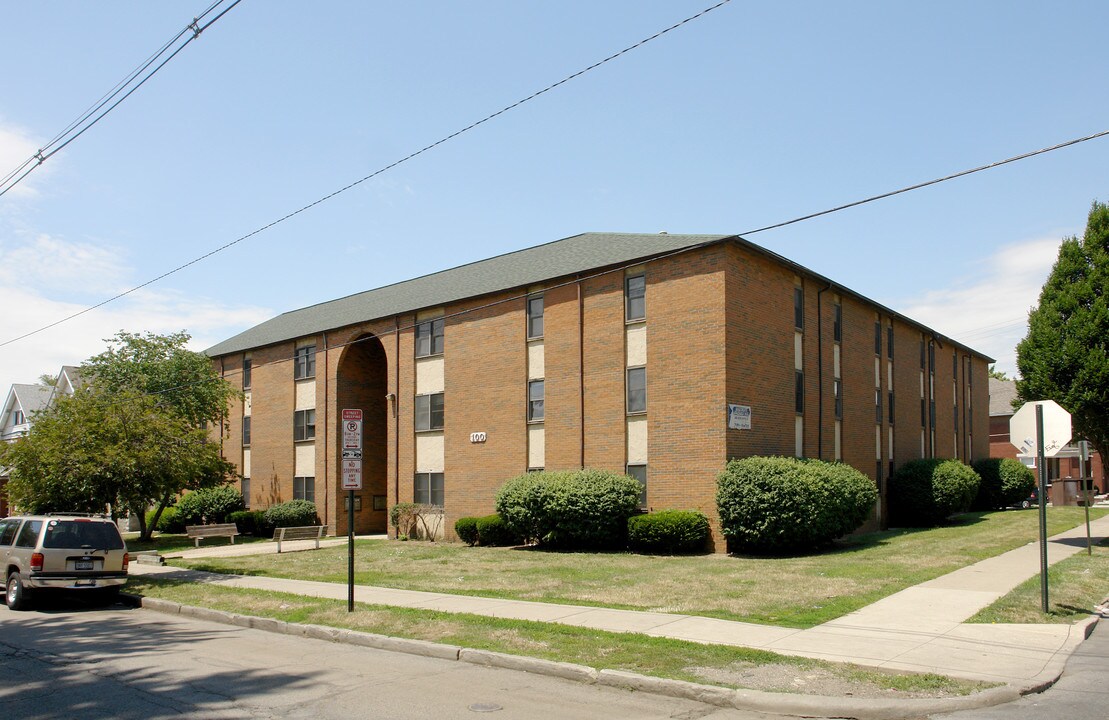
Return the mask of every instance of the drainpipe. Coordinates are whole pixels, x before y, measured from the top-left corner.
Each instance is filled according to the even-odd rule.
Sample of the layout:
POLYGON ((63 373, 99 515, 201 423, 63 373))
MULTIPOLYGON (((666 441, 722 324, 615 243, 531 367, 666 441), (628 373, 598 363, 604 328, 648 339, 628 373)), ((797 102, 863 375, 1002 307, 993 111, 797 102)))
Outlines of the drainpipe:
POLYGON ((394 315, 394 338, 395 342, 394 365, 394 403, 392 408, 394 425, 394 460, 393 464, 394 476, 394 505, 399 503, 399 415, 397 408, 399 401, 399 382, 400 360, 399 329, 399 316, 394 315))
POLYGON ((330 476, 329 472, 331 455, 328 451, 329 403, 329 396, 328 392, 330 371, 328 359, 328 338, 326 330, 323 334, 324 360, 324 398, 322 426, 323 430, 323 447, 325 460, 324 465, 324 507, 325 511, 324 524, 329 526, 330 506, 329 500, 330 476))
POLYGON ((584 314, 580 274, 576 283, 577 295, 579 330, 579 428, 580 432, 579 443, 579 465, 581 469, 585 469, 585 450, 584 446, 586 434, 585 425, 584 365, 584 314))
POLYGON ((831 288, 833 284, 829 283, 826 287, 818 290, 817 295, 817 308, 818 312, 817 323, 817 340, 818 352, 817 363, 818 397, 818 416, 817 420, 818 432, 818 460, 823 460, 823 429, 824 415, 823 411, 824 397, 823 357, 822 306, 822 294, 831 288))

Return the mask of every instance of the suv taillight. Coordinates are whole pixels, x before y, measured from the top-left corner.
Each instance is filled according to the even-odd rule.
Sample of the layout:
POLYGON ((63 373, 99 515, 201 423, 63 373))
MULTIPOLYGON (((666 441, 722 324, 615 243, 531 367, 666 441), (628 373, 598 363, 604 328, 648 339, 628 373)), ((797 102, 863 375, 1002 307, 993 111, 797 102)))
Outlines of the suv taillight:
POLYGON ((127 572, 129 565, 129 553, 125 553, 123 557, 122 567, 123 571, 127 572))
POLYGON ((41 553, 32 553, 30 567, 33 572, 37 571, 42 572, 44 561, 44 555, 41 553))

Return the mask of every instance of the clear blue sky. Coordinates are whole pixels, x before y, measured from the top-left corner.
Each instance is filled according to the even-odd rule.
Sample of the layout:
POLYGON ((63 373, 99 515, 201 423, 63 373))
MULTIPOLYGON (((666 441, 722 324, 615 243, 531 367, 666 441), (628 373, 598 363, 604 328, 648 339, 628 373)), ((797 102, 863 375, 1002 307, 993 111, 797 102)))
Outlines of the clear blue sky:
MULTIPOLYGON (((136 294, 57 328, 6 346, 0 354, 0 384, 29 381, 97 353, 115 331, 191 331, 199 350, 278 313, 586 231, 738 233, 1109 128, 1104 31, 1109 24, 1106 2, 733 2, 371 181, 136 294)), ((559 2, 306 2, 244 0, 106 118, 0 200, 0 343, 87 306, 229 242, 713 4, 710 0, 559 2)), ((1092 200, 1109 200, 1109 137, 1010 166, 748 238, 997 358, 1002 369, 1013 370, 1013 349, 1063 236, 1082 233, 1092 200)), ((8 3, 0 29, 0 176, 27 157, 208 6, 207 2, 58 2, 8 3)))

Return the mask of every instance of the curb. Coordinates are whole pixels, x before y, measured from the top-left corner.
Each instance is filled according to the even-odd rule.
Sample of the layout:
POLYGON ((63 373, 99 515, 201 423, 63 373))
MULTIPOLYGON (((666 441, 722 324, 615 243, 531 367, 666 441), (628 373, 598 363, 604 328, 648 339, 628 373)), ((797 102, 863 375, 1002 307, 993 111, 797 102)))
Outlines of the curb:
MULTIPOLYGON (((1046 679, 1031 686, 1019 687, 1008 685, 965 696, 946 698, 914 698, 896 699, 803 695, 721 687, 605 669, 418 640, 407 639, 318 625, 300 624, 180 604, 172 601, 122 594, 120 598, 138 608, 263 631, 335 642, 554 677, 586 684, 594 684, 689 700, 725 708, 809 717, 830 717, 860 720, 909 720, 928 715, 989 707, 1017 700, 1023 695, 1041 692, 1054 684, 1061 676, 1065 660, 1057 669, 1045 670, 1046 679)), ((1074 646, 1090 636, 1101 615, 1095 615, 1078 626, 1082 636, 1074 646)))

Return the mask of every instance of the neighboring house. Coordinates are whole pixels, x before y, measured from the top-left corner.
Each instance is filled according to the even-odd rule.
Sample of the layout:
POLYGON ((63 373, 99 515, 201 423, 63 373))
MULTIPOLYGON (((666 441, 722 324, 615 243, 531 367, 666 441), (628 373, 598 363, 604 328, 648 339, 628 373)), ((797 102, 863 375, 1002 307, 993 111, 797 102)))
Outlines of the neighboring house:
POLYGON ((51 405, 57 396, 72 396, 79 388, 83 387, 84 382, 81 375, 80 368, 73 366, 63 366, 59 372, 50 397, 51 405))
MULTIPOLYGON (((47 407, 51 396, 51 388, 43 385, 13 384, 0 414, 0 441, 12 442, 26 435, 30 430, 33 414, 47 407)), ((8 479, 7 469, 0 466, 0 518, 8 515, 7 497, 4 488, 8 479)))
MULTIPOLYGON (((1036 456, 1019 455, 1017 448, 1010 442, 1009 422, 1016 411, 1013 404, 1017 397, 1015 381, 989 378, 990 402, 990 456, 997 458, 1011 457, 1019 459, 1031 468, 1036 468, 1036 456)), ((1049 482, 1062 478, 1081 478, 1078 444, 1070 443, 1053 458, 1045 458, 1049 482)), ((1109 490, 1102 461, 1098 453, 1091 448, 1089 466, 1087 472, 1092 476, 1096 494, 1109 490)))
POLYGON ((398 503, 417 501, 442 508, 444 534, 451 538, 456 518, 492 513, 495 493, 505 480, 530 470, 596 467, 626 473, 640 480, 645 510, 698 508, 711 518, 715 550, 724 551, 715 504, 716 477, 729 458, 762 455, 800 456, 848 462, 874 480, 882 495, 869 526, 884 525, 887 478, 898 466, 919 457, 957 457, 968 462, 989 456, 987 367, 991 359, 859 294, 736 235, 588 234, 561 240, 282 314, 207 350, 223 377, 244 390, 244 402, 230 413, 223 449, 244 475, 243 491, 255 509, 300 497, 314 501, 331 532, 346 533, 344 470, 360 454, 362 486, 354 501, 356 532, 386 531, 388 509, 398 503), (363 411, 361 453, 350 452, 341 414, 346 408, 363 411))

